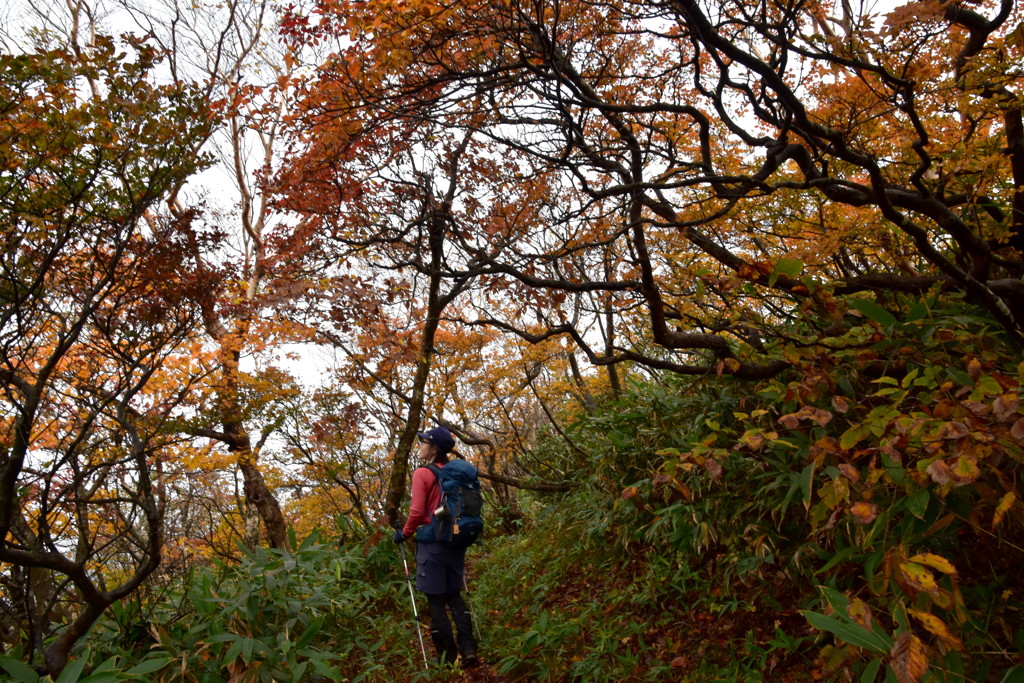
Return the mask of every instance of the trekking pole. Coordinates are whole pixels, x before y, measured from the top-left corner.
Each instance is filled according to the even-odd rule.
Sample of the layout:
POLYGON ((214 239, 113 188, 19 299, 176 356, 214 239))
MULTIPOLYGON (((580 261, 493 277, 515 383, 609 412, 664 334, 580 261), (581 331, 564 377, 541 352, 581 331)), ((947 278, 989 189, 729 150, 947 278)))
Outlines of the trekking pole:
POLYGON ((481 640, 479 624, 471 604, 467 581, 466 582, 465 572, 463 572, 463 579, 464 591, 466 595, 466 604, 471 617, 478 644, 481 640))
POLYGON ((414 614, 414 618, 418 637, 424 662, 425 670, 429 670, 429 665, 420 626, 418 614, 411 578, 407 561, 407 558, 404 544, 399 544, 401 551, 407 584, 408 586, 414 614))

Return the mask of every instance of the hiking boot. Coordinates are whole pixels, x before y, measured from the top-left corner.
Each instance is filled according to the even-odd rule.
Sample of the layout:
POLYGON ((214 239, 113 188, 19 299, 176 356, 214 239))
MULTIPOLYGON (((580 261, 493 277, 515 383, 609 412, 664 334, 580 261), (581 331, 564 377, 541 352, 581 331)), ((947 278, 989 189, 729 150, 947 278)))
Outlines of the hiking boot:
POLYGON ((470 653, 463 655, 461 664, 466 668, 476 668, 479 664, 478 656, 474 653, 470 653))

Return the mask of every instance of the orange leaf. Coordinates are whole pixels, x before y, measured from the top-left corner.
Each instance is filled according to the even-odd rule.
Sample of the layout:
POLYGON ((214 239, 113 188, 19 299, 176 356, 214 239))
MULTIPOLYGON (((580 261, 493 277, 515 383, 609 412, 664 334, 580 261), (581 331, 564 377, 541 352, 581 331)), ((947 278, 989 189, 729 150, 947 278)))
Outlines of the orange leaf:
POLYGON ((756 268, 747 264, 743 264, 736 270, 737 274, 740 278, 747 279, 756 280, 760 274, 756 268))
POLYGON ((890 654, 890 665, 900 683, 918 683, 927 671, 927 651, 921 640, 909 632, 900 634, 896 639, 890 654))
POLYGON ((981 363, 976 359, 971 359, 967 366, 968 373, 972 380, 977 380, 981 373, 982 369, 981 363))
POLYGON ((851 505, 850 512, 854 516, 856 523, 865 525, 869 524, 877 518, 878 514, 878 507, 874 504, 862 501, 851 505))

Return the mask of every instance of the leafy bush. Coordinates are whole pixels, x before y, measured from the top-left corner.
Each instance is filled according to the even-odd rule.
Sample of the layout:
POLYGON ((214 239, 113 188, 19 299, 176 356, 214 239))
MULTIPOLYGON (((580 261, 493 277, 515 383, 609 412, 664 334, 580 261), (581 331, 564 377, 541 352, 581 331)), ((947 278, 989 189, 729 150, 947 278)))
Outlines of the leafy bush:
MULTIPOLYGON (((824 646, 818 666, 827 675, 860 675, 867 681, 884 671, 902 681, 918 681, 929 669, 982 679, 1008 672, 1024 638, 1019 591, 1022 518, 1015 482, 1020 478, 1024 415, 1019 402, 1020 374, 1016 352, 962 308, 938 313, 921 301, 909 306, 901 320, 866 299, 854 305, 865 316, 837 337, 791 341, 785 351, 798 371, 760 383, 740 399, 720 391, 711 411, 689 407, 674 422, 686 428, 664 438, 649 473, 623 489, 622 500, 631 502, 629 520, 620 524, 619 543, 642 543, 679 552, 706 569, 706 582, 717 590, 695 595, 693 604, 711 609, 757 607, 743 602, 752 585, 785 590, 815 628, 838 639, 824 646)), ((643 425, 634 425, 638 436, 632 453, 636 462, 652 463, 643 425)), ((603 418, 621 424, 622 416, 603 418)))
POLYGON ((744 388, 718 377, 633 384, 628 394, 570 429, 581 450, 590 454, 588 486, 541 511, 516 545, 494 551, 485 577, 484 602, 501 602, 509 611, 495 617, 508 626, 497 637, 502 672, 528 680, 715 679, 742 680, 805 678, 814 669, 821 677, 866 680, 1013 680, 1024 640, 1021 577, 1024 519, 1015 484, 1021 477, 1024 414, 1019 399, 1022 366, 1017 351, 963 304, 937 311, 931 301, 887 302, 890 311, 867 299, 852 301, 841 325, 780 341, 795 370, 744 388))
POLYGON ((422 671, 422 657, 417 647, 410 647, 413 625, 401 561, 393 544, 340 547, 322 542, 317 533, 306 538, 293 553, 264 549, 246 551, 239 565, 218 564, 198 570, 179 591, 173 592, 149 610, 149 624, 133 624, 130 638, 125 632, 125 617, 141 610, 130 602, 109 613, 90 636, 90 647, 77 663, 81 672, 87 659, 97 663, 87 681, 261 681, 410 680, 410 672, 422 671))

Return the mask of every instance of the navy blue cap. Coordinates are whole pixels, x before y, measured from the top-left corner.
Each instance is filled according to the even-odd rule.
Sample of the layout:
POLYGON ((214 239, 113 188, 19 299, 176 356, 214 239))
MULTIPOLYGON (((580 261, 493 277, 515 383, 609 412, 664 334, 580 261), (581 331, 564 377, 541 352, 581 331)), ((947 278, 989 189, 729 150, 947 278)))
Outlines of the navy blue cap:
POLYGON ((436 446, 445 454, 451 452, 455 445, 454 439, 450 431, 443 427, 436 427, 425 432, 418 432, 417 435, 421 440, 436 446))

